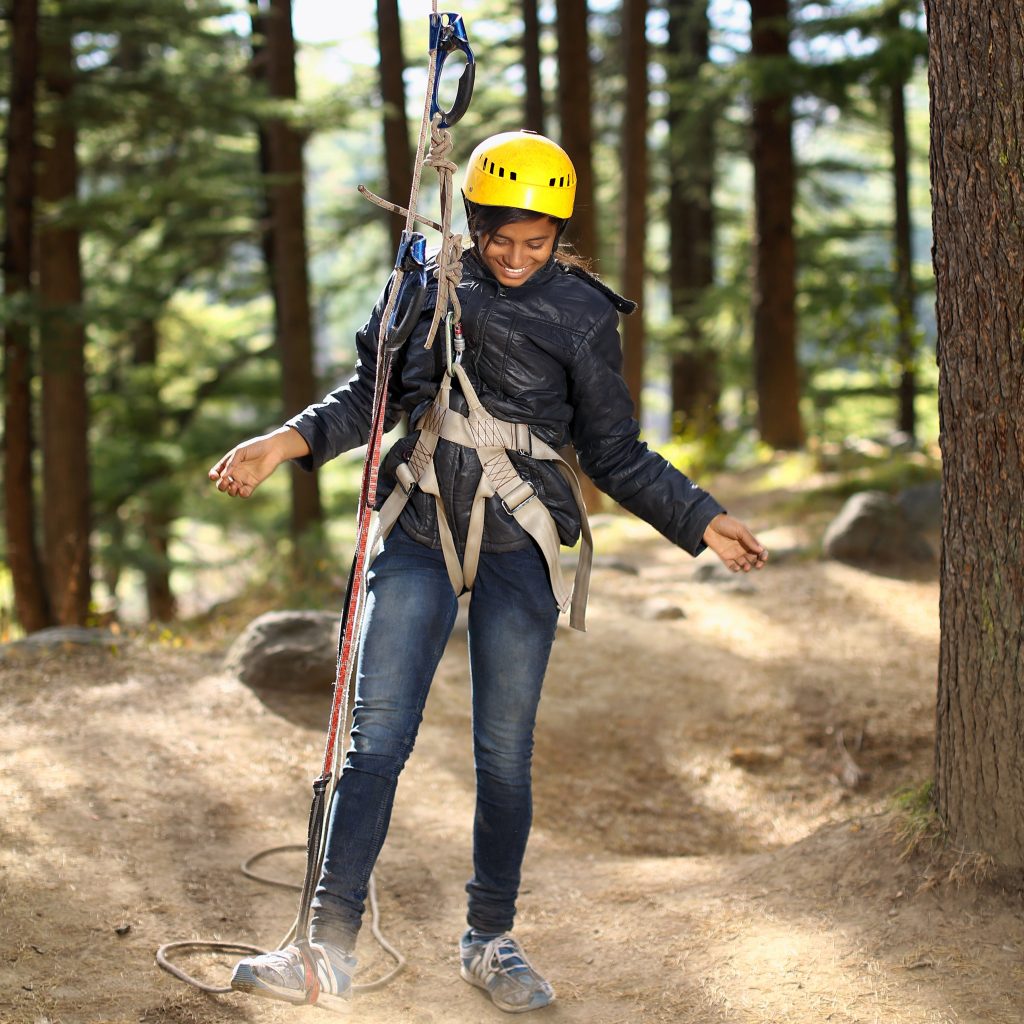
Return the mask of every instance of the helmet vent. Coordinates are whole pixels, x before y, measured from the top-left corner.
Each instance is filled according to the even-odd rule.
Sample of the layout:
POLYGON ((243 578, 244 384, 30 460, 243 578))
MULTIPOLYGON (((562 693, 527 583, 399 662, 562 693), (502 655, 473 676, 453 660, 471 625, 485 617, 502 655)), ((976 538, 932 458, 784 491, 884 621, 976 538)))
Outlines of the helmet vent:
MULTIPOLYGON (((493 161, 484 156, 480 162, 484 172, 502 178, 506 178, 506 168, 497 164, 493 161)), ((507 174, 508 180, 517 181, 517 172, 508 169, 507 174)))

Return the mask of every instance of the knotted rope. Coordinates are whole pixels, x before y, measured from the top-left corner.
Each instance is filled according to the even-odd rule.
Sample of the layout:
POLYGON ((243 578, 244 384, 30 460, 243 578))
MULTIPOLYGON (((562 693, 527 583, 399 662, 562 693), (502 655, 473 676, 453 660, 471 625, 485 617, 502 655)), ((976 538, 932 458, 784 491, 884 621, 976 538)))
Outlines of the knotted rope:
POLYGON ((461 281, 463 237, 461 233, 451 233, 452 206, 454 191, 454 176, 459 166, 449 157, 453 147, 451 132, 438 126, 442 115, 435 114, 431 126, 431 148, 424 163, 435 168, 439 177, 441 211, 442 215, 441 229, 442 241, 437 257, 437 267, 433 274, 438 283, 438 287, 433 317, 424 345, 428 350, 432 345, 440 322, 450 306, 457 324, 461 319, 461 306, 457 293, 457 287, 461 281))

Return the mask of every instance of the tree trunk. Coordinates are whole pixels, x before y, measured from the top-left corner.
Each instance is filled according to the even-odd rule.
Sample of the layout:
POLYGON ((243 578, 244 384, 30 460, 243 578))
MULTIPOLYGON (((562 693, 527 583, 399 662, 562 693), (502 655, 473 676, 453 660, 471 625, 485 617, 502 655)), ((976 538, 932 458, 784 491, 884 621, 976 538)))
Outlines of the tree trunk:
MULTIPOLYGON (((170 532, 178 511, 168 501, 158 479, 152 477, 143 481, 144 489, 141 495, 142 512, 140 526, 144 547, 140 567, 144 577, 149 621, 169 622, 176 616, 176 601, 170 581, 171 564, 169 553, 170 532)), ((159 339, 157 324, 151 318, 136 323, 131 332, 133 366, 155 368, 158 359, 159 339)), ((162 431, 162 413, 158 394, 154 391, 139 398, 134 411, 136 433, 151 443, 158 442, 162 431)))
POLYGON ((524 24, 523 47, 523 64, 525 89, 524 106, 524 123, 522 127, 544 134, 544 109, 541 67, 540 26, 537 0, 523 0, 523 20, 524 24))
POLYGON ((714 279, 714 219, 713 196, 715 139, 715 112, 707 98, 701 95, 700 82, 703 68, 709 61, 709 34, 707 0, 669 0, 668 8, 668 45, 665 64, 668 87, 669 167, 669 284, 672 315, 681 325, 682 339, 672 357, 671 388, 674 431, 709 436, 717 432, 720 389, 717 352, 705 341, 702 325, 702 302, 714 279))
MULTIPOLYGON (((267 185, 272 236, 270 273, 276 309, 275 320, 282 365, 282 397, 286 418, 304 409, 315 397, 312 332, 304 219, 303 136, 284 119, 272 119, 266 126, 266 156, 271 177, 267 185)), ((297 94, 290 0, 261 0, 261 26, 265 32, 264 67, 269 94, 277 100, 295 100, 297 94)), ((291 470, 292 499, 291 536, 296 539, 323 520, 316 475, 304 472, 293 466, 291 470)))
POLYGON ((634 402, 636 419, 641 419, 645 352, 644 295, 648 177, 647 131, 648 123, 648 49, 646 31, 648 0, 623 0, 622 18, 626 90, 622 131, 622 163, 624 168, 622 282, 623 293, 639 303, 639 311, 624 320, 624 376, 634 402))
MULTIPOLYGON (((890 106, 890 129, 892 142, 895 231, 894 248, 896 272, 894 284, 894 303, 897 319, 897 357, 900 375, 898 390, 899 399, 898 428, 913 438, 917 437, 915 409, 917 356, 915 342, 916 313, 913 274, 912 230, 909 188, 909 153, 904 95, 907 72, 898 67, 892 75, 889 92, 890 106)), ((900 11, 897 7, 890 15, 892 28, 898 32, 900 11)))
POLYGON ((50 625, 52 621, 34 530, 35 517, 32 466, 33 437, 31 401, 32 280, 35 132, 36 115, 35 92, 39 61, 38 0, 19 0, 10 13, 10 103, 7 123, 4 180, 5 229, 3 259, 5 299, 16 306, 3 325, 5 396, 4 423, 4 497, 7 561, 13 579, 15 612, 22 627, 28 633, 50 625))
POLYGON ((786 81, 783 68, 789 54, 788 0, 751 0, 751 51, 755 72, 752 124, 752 154, 754 174, 756 236, 755 240, 753 313, 755 380, 758 397, 758 422, 762 440, 776 448, 793 449, 801 447, 804 437, 799 408, 800 386, 796 350, 796 259, 793 220, 795 186, 790 89, 778 83, 786 81))
MULTIPOLYGON (((377 28, 380 58, 379 63, 380 83, 383 106, 383 131, 387 180, 387 197, 401 206, 407 206, 411 189, 413 156, 410 144, 405 102, 404 76, 405 64, 402 47, 401 27, 397 0, 377 0, 377 28)), ((397 251, 405 220, 392 213, 389 224, 394 250, 397 251)))
MULTIPOLYGON (((58 212, 56 218, 46 217, 39 232, 38 267, 42 317, 40 335, 42 389, 43 519, 48 590, 54 617, 59 624, 85 624, 88 616, 91 590, 88 418, 85 359, 85 329, 82 317, 82 280, 79 230, 58 212)), ((38 196, 53 207, 76 202, 78 177, 75 127, 68 114, 67 105, 72 92, 74 71, 70 36, 62 34, 43 47, 43 77, 53 113, 48 134, 52 145, 40 147, 38 196)))
MULTIPOLYGON (((559 119, 562 145, 572 160, 577 176, 577 186, 573 216, 564 238, 573 244, 581 256, 595 261, 597 257, 597 237, 592 160, 591 89, 587 0, 557 0, 558 78, 559 119)), ((587 509, 591 512, 599 511, 603 503, 603 495, 587 476, 580 474, 581 489, 587 509)))
POLYGON ((597 260, 598 252, 592 159, 592 110, 587 1, 583 0, 557 0, 558 63, 559 67, 558 94, 561 143, 573 162, 578 178, 573 219, 565 236, 585 258, 597 260))
POLYGON ((959 0, 928 0, 932 194, 938 334, 939 396, 944 495, 940 603, 940 643, 936 743, 936 793, 938 808, 953 840, 968 850, 987 852, 1005 866, 1024 867, 1024 623, 1024 332, 1024 242, 1019 225, 1024 202, 1024 27, 1016 0, 992 0, 983 19, 959 0))
POLYGON ((148 501, 144 511, 141 525, 147 553, 147 562, 143 565, 148 617, 151 622, 172 622, 177 614, 177 601, 172 589, 170 577, 171 563, 169 549, 172 528, 176 514, 158 501, 148 501))

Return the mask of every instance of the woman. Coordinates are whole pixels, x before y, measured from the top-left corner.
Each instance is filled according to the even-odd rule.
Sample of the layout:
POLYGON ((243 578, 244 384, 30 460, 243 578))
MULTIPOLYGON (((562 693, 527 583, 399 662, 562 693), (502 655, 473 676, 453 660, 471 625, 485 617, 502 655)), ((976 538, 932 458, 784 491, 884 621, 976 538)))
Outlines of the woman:
MULTIPOLYGON (((310 943, 241 961, 231 982, 236 989, 298 1003, 319 986, 318 1005, 336 1005, 350 992, 353 954, 372 868, 385 838, 398 776, 411 751, 431 681, 454 623, 458 593, 471 587, 469 631, 477 801, 474 828, 474 874, 468 884, 468 928, 460 942, 462 978, 485 990, 500 1009, 519 1013, 549 1004, 555 995, 510 934, 532 813, 530 771, 535 717, 558 614, 569 596, 558 569, 558 544, 575 545, 585 524, 573 479, 556 453, 572 443, 583 469, 600 488, 694 556, 709 546, 733 572, 763 567, 768 553, 743 524, 727 515, 717 502, 640 441, 621 367, 618 314, 635 308, 557 250, 573 206, 576 178, 570 159, 555 143, 533 132, 512 132, 487 138, 471 156, 463 187, 473 247, 464 253, 459 294, 467 350, 453 377, 446 376, 444 345, 423 348, 424 320, 397 358, 389 398, 390 426, 405 412, 415 430, 393 447, 382 468, 382 514, 389 533, 370 569, 350 747, 333 802, 321 877, 314 900, 310 943)), ((351 380, 278 430, 233 448, 209 473, 221 491, 245 498, 282 462, 292 458, 309 470, 367 440, 382 299, 357 338, 359 361, 351 380)), ((574 624, 581 624, 587 574, 577 575, 574 624)))

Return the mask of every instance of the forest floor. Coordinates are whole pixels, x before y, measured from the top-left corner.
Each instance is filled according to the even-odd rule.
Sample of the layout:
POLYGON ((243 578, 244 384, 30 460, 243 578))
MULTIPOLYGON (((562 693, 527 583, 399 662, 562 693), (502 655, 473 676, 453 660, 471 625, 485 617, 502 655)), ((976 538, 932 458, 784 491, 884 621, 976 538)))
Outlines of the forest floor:
MULTIPOLYGON (((1024 1017, 1024 905, 1017 885, 976 878, 977 861, 924 851, 905 858, 892 794, 931 777, 938 623, 936 567, 881 574, 790 552, 820 538, 821 517, 785 527, 782 500, 734 476, 719 489, 779 556, 757 577, 701 576, 710 554, 694 562, 629 518, 601 516, 588 636, 560 628, 541 709, 535 761, 536 809, 516 932, 559 996, 535 1017, 549 1024, 756 1024, 926 1024, 980 1022, 1018 1024, 1024 1017), (678 606, 686 617, 653 618, 664 605, 678 606)), ((221 657, 245 619, 225 613, 176 634, 126 636, 116 650, 65 651, 7 663, 0 672, 0 767, 3 843, 0 849, 0 1021, 12 1024, 314 1024, 330 1016, 238 995, 207 996, 156 968, 153 953, 164 941, 201 937, 276 946, 293 918, 296 896, 243 878, 238 863, 260 848, 304 840, 310 780, 318 773, 329 694, 261 697, 221 671, 221 657)), ((458 977, 455 956, 469 866, 473 786, 464 630, 457 627, 429 700, 420 739, 400 788, 393 828, 378 869, 383 930, 409 960, 409 967, 386 989, 355 998, 350 1017, 366 1024, 472 1024, 508 1019, 458 977)), ((388 965, 367 933, 360 944, 361 978, 373 978, 388 965)), ((229 958, 189 962, 209 980, 227 980, 229 958)), ((265 870, 297 879, 302 865, 286 856, 265 870)))

